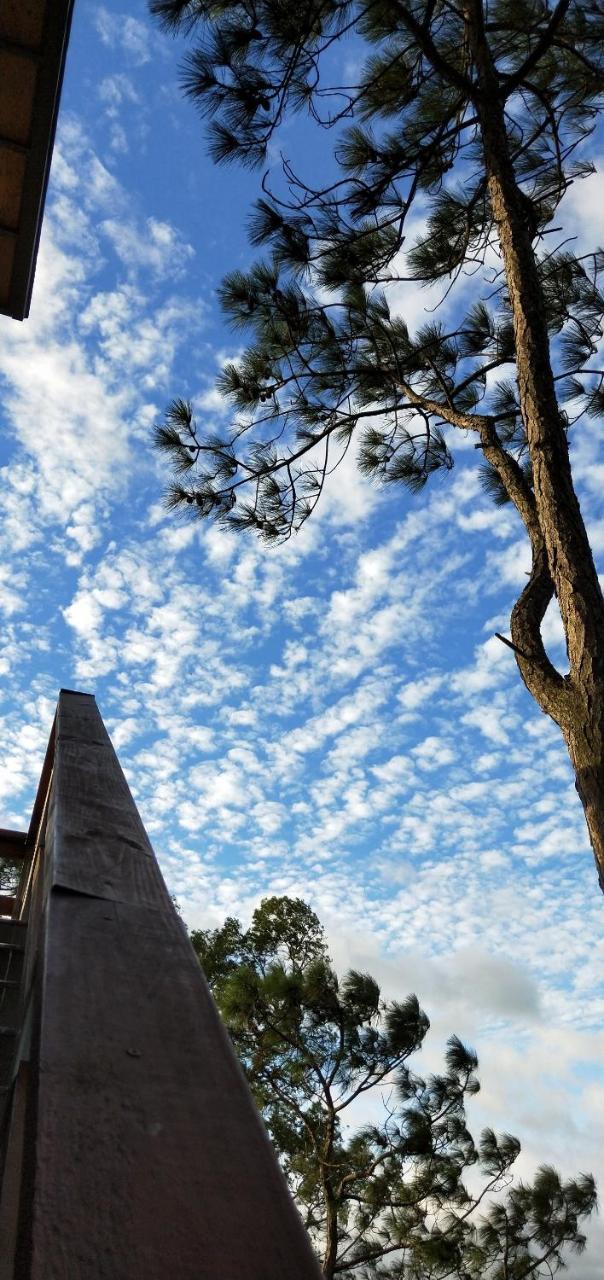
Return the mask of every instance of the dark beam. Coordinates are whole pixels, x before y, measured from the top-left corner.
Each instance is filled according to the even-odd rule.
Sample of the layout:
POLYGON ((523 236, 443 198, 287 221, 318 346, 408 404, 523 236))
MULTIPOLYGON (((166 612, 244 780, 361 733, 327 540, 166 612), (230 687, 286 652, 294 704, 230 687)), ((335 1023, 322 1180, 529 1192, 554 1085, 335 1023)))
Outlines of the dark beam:
POLYGON ((0 135, 0 148, 15 152, 21 155, 27 155, 31 149, 28 144, 17 141, 14 139, 1 134, 0 135))
POLYGON ((42 60, 42 52, 38 49, 34 48, 30 45, 0 36, 0 49, 38 63, 42 60))
POLYGON ((4 858, 12 860, 21 859, 29 855, 30 850, 27 845, 28 832, 14 831, 0 828, 0 859, 4 858))
POLYGON ((53 149, 61 89, 74 0, 8 0, 0 0, 0 104, 2 115, 3 148, 13 151, 15 142, 22 145, 26 163, 17 175, 5 166, 1 179, 0 196, 16 207, 17 213, 15 249, 5 252, 0 267, 0 312, 23 320, 29 312, 46 192, 53 149))
POLYGON ((62 692, 54 732, 54 762, 40 885, 44 885, 41 912, 33 908, 28 931, 38 930, 33 964, 34 1051, 30 1070, 38 1085, 29 1098, 25 1143, 25 1165, 15 1280, 224 1280, 319 1280, 319 1269, 185 931, 168 894, 151 847, 92 696, 62 692))

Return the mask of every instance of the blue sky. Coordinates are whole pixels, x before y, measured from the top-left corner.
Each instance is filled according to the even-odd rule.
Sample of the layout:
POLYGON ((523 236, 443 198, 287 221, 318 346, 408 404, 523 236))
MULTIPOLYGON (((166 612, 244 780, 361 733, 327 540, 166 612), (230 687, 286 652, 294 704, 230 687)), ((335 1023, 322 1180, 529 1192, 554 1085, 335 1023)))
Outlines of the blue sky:
MULTIPOLYGON (((251 260, 243 228, 258 176, 214 167, 205 155, 201 124, 177 86, 178 46, 151 25, 141 4, 105 5, 77 3, 31 317, 23 324, 1 319, 2 469, 0 540, 2 826, 22 826, 28 819, 59 686, 94 691, 170 885, 190 926, 217 925, 230 913, 245 918, 265 893, 302 894, 325 921, 335 962, 371 969, 391 996, 416 990, 434 1025, 423 1058, 436 1067, 445 1038, 454 1031, 479 1049, 483 1092, 473 1106, 474 1122, 508 1128, 523 1141, 522 1172, 550 1159, 567 1174, 592 1169, 604 1186, 602 905, 570 769, 555 727, 541 715, 519 683, 512 655, 498 640, 529 562, 514 512, 490 506, 478 487, 472 446, 458 449, 455 470, 414 498, 400 491, 381 492, 357 474, 351 455, 332 479, 320 508, 299 536, 279 549, 167 516, 160 503, 165 474, 150 447, 150 428, 173 395, 190 396, 207 422, 222 422, 214 377, 238 346, 216 309, 215 290, 224 271, 251 260)), ((604 560, 603 460, 595 425, 587 422, 573 446, 575 472, 597 556, 604 560)), ((597 243, 604 187, 600 173, 569 192, 564 223, 592 249, 597 243)), ((571 1266, 573 1278, 595 1280, 604 1238, 596 1225, 592 1251, 571 1266)), ((398 302, 412 325, 423 321, 430 297, 408 289, 398 302)), ((563 665, 559 621, 551 614, 545 623, 549 652, 563 665)))

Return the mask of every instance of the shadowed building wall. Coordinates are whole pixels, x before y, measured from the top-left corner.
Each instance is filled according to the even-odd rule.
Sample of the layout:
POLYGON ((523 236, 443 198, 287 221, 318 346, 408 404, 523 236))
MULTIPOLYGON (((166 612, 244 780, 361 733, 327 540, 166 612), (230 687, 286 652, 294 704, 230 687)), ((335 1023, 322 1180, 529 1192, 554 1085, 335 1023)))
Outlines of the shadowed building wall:
POLYGON ((180 919, 176 913, 95 702, 92 696, 62 691, 28 837, 24 840, 26 873, 4 931, 12 931, 22 966, 20 1010, 5 1108, 3 1147, 6 1157, 0 1213, 1 1249, 0 1280, 237 1280, 319 1280, 317 1263, 180 919))

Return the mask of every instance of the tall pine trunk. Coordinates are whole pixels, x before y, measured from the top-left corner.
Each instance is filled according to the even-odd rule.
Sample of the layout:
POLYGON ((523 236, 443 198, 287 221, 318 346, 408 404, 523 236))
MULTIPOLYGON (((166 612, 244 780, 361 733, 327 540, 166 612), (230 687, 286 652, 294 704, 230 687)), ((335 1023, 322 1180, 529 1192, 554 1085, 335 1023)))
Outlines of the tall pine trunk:
POLYGON ((325 1216, 325 1242, 322 1267, 325 1280, 333 1280, 338 1254, 338 1205, 333 1184, 333 1154, 336 1125, 336 1117, 328 1084, 324 1089, 325 1103, 328 1115, 327 1127, 320 1168, 325 1216))
MULTIPOLYGON (((604 892, 604 600, 572 478, 566 434, 556 395, 542 290, 526 212, 526 199, 517 184, 509 146, 500 81, 492 62, 484 30, 482 0, 469 0, 467 11, 469 36, 480 87, 476 105, 480 120, 489 196, 498 234, 514 326, 519 399, 532 465, 534 497, 540 537, 531 536, 535 577, 532 585, 537 585, 536 564, 541 542, 545 548, 550 594, 555 593, 563 623, 570 669, 568 677, 555 679, 551 665, 527 654, 526 647, 518 646, 517 661, 523 681, 538 703, 560 726, 575 773, 577 789, 584 811, 601 885, 604 892)), ((543 653, 540 635, 532 635, 534 655, 543 653)), ((532 610, 530 626, 539 627, 538 611, 532 610)), ((543 595, 544 577, 540 569, 540 584, 543 595)))

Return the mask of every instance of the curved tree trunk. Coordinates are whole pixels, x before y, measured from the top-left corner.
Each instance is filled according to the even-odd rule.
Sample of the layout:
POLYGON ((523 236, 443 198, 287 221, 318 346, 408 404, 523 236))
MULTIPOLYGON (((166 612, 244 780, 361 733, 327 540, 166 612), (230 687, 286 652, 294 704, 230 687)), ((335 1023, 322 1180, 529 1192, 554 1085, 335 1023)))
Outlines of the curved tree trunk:
POLYGON ((337 1204, 326 1194, 325 1198, 326 1218, 326 1238, 325 1249, 322 1264, 322 1270, 326 1280, 333 1280, 337 1260, 338 1238, 337 1204))
POLYGON ((604 739, 604 703, 600 698, 599 710, 587 711, 577 727, 564 733, 569 755, 575 772, 576 788, 582 803, 598 872, 600 887, 604 893, 604 762, 602 758, 602 743, 604 739))
POLYGON ((325 1086, 324 1094, 329 1117, 326 1138, 321 1159, 321 1177, 325 1214, 325 1245, 322 1263, 322 1270, 326 1280, 333 1280, 338 1254, 338 1204, 332 1180, 332 1166, 336 1121, 329 1087, 325 1086))
POLYGON ((469 37, 480 85, 475 104, 480 119, 489 196, 498 234, 514 325, 519 399, 532 465, 535 521, 531 529, 521 509, 534 552, 531 578, 512 615, 512 634, 521 678, 544 712, 553 717, 561 728, 573 766, 603 891, 604 887, 604 600, 571 474, 566 433, 557 400, 540 278, 526 215, 526 200, 517 184, 508 142, 501 82, 494 68, 484 30, 482 0, 468 0, 467 13, 469 37), (562 679, 547 660, 540 635, 541 621, 553 592, 557 599, 563 623, 570 666, 570 674, 562 679))

